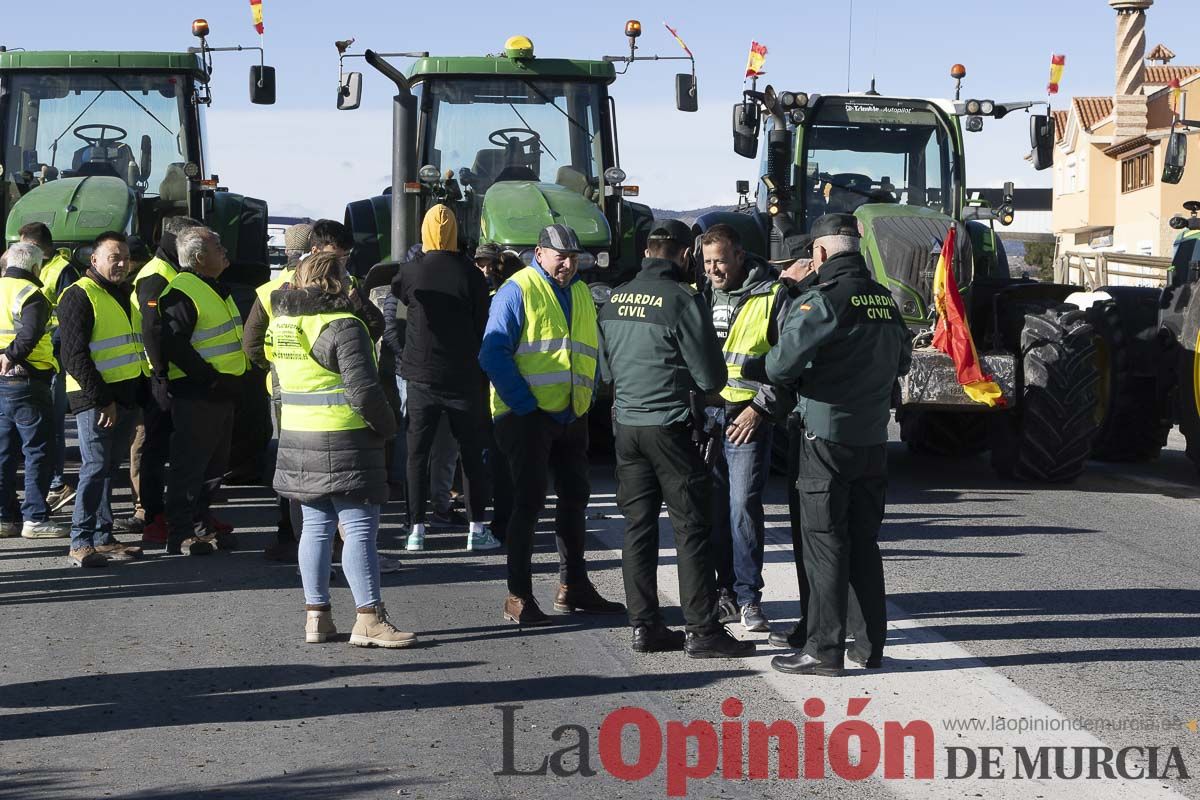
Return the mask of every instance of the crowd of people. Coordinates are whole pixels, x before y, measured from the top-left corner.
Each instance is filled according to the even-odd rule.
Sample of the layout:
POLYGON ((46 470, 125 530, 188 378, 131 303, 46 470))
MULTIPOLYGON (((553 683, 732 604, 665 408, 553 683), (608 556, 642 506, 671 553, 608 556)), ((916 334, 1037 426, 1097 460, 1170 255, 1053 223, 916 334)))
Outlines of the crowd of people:
POLYGON ((417 640, 387 619, 379 572, 395 565, 377 552, 381 510, 389 502, 405 503, 404 549, 422 551, 433 528, 464 532, 467 551, 506 550, 507 588, 501 615, 522 627, 553 623, 537 602, 532 567, 535 529, 552 492, 559 570, 552 607, 556 612, 629 616, 636 651, 682 650, 696 658, 741 657, 755 648, 723 627, 736 622, 752 633, 772 631, 763 609, 764 497, 776 435, 789 436, 789 503, 801 601, 800 623, 769 641, 800 652, 772 663, 784 672, 826 674, 841 670, 844 657, 871 668, 881 663, 885 620, 882 566, 876 541, 883 512, 886 426, 893 382, 907 369, 908 333, 893 305, 868 315, 860 298, 887 295, 866 270, 853 217, 832 213, 783 243, 784 258, 771 264, 746 250, 735 227, 715 225, 696 238, 688 225, 671 219, 654 223, 641 270, 598 308, 577 264, 583 249, 571 227, 554 223, 541 232, 530 263, 486 241, 467 257, 451 209, 435 204, 422 219, 421 240, 401 261, 376 265, 362 280, 347 273, 354 239, 344 225, 327 219, 291 226, 284 237, 289 264, 277 275, 231 267, 217 232, 188 217, 168 217, 153 257, 117 231, 102 234, 86 250, 58 252, 45 224, 27 223, 3 256, 0 312, 0 537, 69 538, 68 563, 88 569, 141 558, 149 548, 195 557, 240 546, 232 526, 212 514, 213 497, 224 481, 267 482, 278 495, 278 534, 265 557, 299 564, 305 604, 305 641, 320 644, 336 633, 330 595, 331 564, 339 559, 356 606, 350 644, 399 648, 417 640), (590 498, 589 423, 601 385, 612 385, 618 504, 626 518, 623 569, 626 605, 599 593, 588 576, 586 511, 590 498), (665 501, 674 530, 685 632, 664 625, 657 594, 658 519, 665 501), (114 517, 111 493, 127 460, 135 507, 131 517, 114 517), (73 487, 65 472, 66 416, 74 415, 81 460, 73 487), (454 506, 455 477, 460 474, 465 514, 454 506), (69 527, 50 517, 73 502, 69 527), (18 506, 16 477, 23 467, 25 492, 18 506))

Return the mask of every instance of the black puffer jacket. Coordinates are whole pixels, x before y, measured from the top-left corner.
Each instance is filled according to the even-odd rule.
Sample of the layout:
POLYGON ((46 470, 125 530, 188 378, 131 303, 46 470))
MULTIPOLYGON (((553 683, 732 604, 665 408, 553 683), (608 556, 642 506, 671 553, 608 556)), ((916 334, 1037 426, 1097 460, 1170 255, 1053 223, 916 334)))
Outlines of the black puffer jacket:
MULTIPOLYGON (((313 345, 312 356, 322 367, 342 374, 347 402, 367 422, 368 428, 349 431, 317 432, 281 431, 273 487, 280 495, 305 502, 335 495, 348 495, 364 502, 380 504, 387 502, 389 496, 384 444, 396 434, 396 421, 380 384, 371 341, 363 323, 356 319, 340 319, 328 325, 313 345)), ((352 311, 350 300, 309 289, 283 288, 271 294, 272 312, 275 316, 301 316, 334 311, 352 311)))

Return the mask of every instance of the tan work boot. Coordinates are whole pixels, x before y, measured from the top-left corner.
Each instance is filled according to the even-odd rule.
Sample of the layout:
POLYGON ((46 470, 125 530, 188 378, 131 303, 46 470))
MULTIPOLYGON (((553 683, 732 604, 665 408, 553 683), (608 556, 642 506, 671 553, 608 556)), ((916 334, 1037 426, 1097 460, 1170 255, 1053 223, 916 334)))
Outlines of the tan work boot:
POLYGON ((357 618, 350 637, 350 643, 355 646, 366 647, 375 646, 387 648, 403 648, 415 644, 417 639, 415 633, 398 631, 387 619, 384 604, 378 606, 357 609, 357 618))
POLYGON ((334 624, 330 605, 306 605, 306 616, 305 639, 306 643, 323 643, 338 633, 334 624))
POLYGON ((95 545, 95 550, 99 553, 106 556, 110 561, 128 561, 143 558, 143 551, 141 547, 132 545, 128 545, 114 539, 113 541, 107 544, 95 545))

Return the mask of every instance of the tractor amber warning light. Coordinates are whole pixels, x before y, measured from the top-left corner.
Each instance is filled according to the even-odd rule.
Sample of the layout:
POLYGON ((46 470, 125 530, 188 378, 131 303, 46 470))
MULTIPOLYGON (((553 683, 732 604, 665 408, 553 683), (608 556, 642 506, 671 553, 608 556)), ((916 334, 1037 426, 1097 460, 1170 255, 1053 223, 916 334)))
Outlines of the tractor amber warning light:
POLYGON ((642 32, 642 26, 639 20, 631 19, 626 22, 625 27, 625 35, 631 39, 639 37, 642 32))
POLYGON ((960 80, 966 77, 967 71, 964 65, 960 64, 954 64, 951 69, 950 76, 956 80, 960 80))
POLYGON ((192 22, 192 35, 199 38, 203 38, 208 36, 210 32, 209 24, 206 19, 198 18, 192 22))

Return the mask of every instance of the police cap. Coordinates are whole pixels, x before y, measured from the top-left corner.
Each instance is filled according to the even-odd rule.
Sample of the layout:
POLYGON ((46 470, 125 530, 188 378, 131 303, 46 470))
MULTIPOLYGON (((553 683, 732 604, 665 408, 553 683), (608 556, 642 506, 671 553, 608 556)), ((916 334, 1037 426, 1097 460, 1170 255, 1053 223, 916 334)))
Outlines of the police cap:
POLYGON ((819 239, 826 236, 851 236, 857 238, 861 237, 857 218, 853 214, 839 213, 829 213, 820 217, 813 225, 810 232, 813 239, 819 239))
POLYGON ((691 229, 685 222, 675 219, 655 220, 648 238, 652 240, 669 240, 685 246, 692 246, 694 239, 691 229))
POLYGON ((812 247, 814 239, 812 235, 806 234, 799 234, 787 237, 781 242, 780 257, 771 262, 778 265, 789 265, 797 260, 812 258, 812 247))

